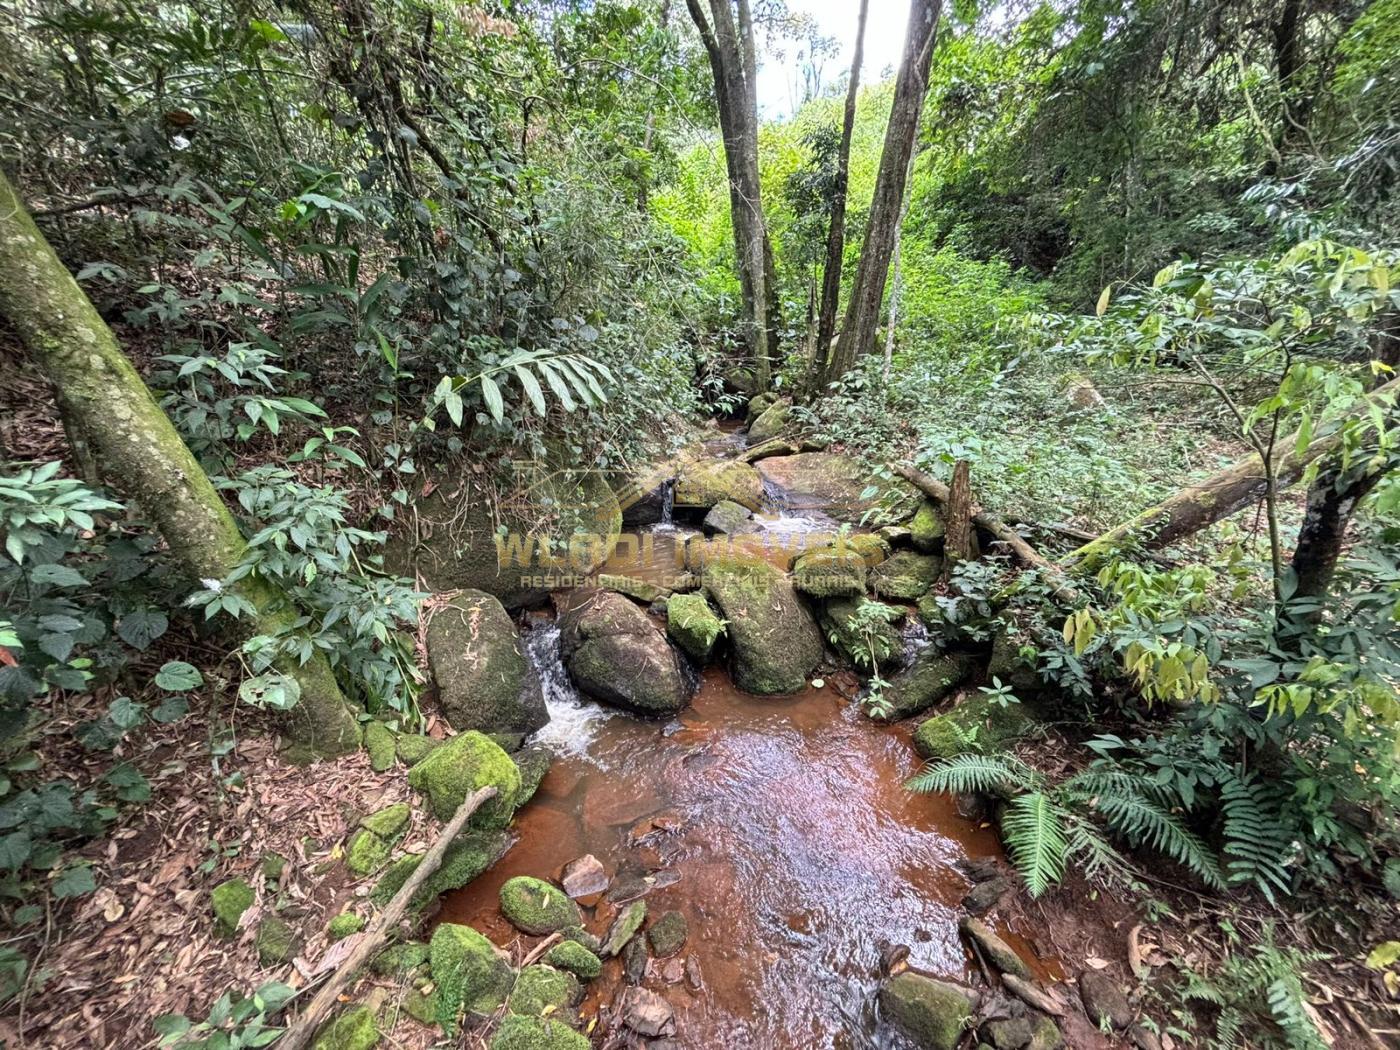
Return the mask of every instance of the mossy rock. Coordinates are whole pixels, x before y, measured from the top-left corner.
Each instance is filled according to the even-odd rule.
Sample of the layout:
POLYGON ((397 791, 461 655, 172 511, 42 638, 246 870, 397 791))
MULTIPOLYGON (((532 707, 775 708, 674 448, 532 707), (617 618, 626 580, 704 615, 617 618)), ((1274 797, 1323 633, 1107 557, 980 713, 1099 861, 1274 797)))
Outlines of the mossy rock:
POLYGON ((438 690, 438 702, 448 723, 456 730, 478 730, 485 733, 529 733, 544 725, 549 719, 538 676, 528 662, 515 625, 497 597, 479 590, 466 590, 432 613, 426 633, 428 659, 438 690))
POLYGON ((287 922, 275 914, 265 916, 259 926, 254 943, 261 966, 268 967, 289 963, 295 955, 298 946, 295 932, 287 922))
POLYGON ((842 545, 814 549, 796 559, 793 569, 793 581, 798 590, 817 598, 863 595, 866 589, 867 566, 865 558, 859 553, 842 545))
POLYGON ((573 1007, 581 995, 580 983, 572 973, 546 965, 536 964, 524 968, 519 973, 507 1002, 507 1009, 514 1014, 535 1017, 549 1016, 570 1021, 573 1017, 573 1007))
POLYGON ((1064 1045, 1063 1034, 1052 1019, 1042 1014, 1036 1016, 1032 1024, 1031 1040, 1025 1045, 1024 1050, 1057 1050, 1064 1045))
POLYGON ((255 898, 254 891, 244 879, 236 878, 228 880, 214 888, 211 894, 211 904, 215 919, 215 933, 219 938, 230 939, 236 935, 241 918, 244 912, 253 905, 255 898))
POLYGON ((904 639, 896 624, 904 614, 903 610, 862 597, 834 599, 823 604, 819 616, 821 626, 827 640, 841 656, 859 670, 868 673, 873 670, 872 663, 881 668, 897 666, 903 662, 904 639), (850 623, 864 605, 881 605, 886 611, 886 620, 877 624, 872 630, 859 630, 850 623))
POLYGON ((544 962, 557 969, 566 971, 585 981, 590 981, 598 977, 601 972, 602 962, 595 953, 583 945, 571 940, 564 940, 549 950, 544 957, 544 962))
POLYGON ((915 600, 924 595, 938 578, 942 567, 942 560, 935 556, 918 554, 906 551, 897 553, 869 571, 867 584, 878 596, 906 600, 915 600))
POLYGON ((592 1044, 588 1038, 559 1021, 510 1014, 504 1018, 490 1040, 489 1050, 590 1050, 592 1044))
POLYGON ((637 900, 628 905, 613 921, 608 933, 606 942, 600 947, 599 954, 603 957, 612 957, 618 955, 641 927, 646 918, 647 908, 644 900, 637 900))
POLYGON ((361 818, 359 826, 387 839, 396 840, 406 832, 412 813, 410 805, 404 801, 380 809, 361 818))
POLYGON ((362 736, 362 746, 369 756, 371 767, 375 772, 383 772, 394 766, 396 759, 395 733, 382 723, 371 721, 364 726, 362 736))
POLYGON ((757 468, 763 478, 782 489, 787 504, 797 510, 818 510, 839 521, 876 527, 903 522, 912 516, 923 499, 922 493, 901 479, 883 479, 872 476, 871 468, 854 458, 830 452, 805 452, 793 455, 770 457, 759 461, 757 468))
POLYGON ((269 852, 263 856, 260 867, 265 878, 270 881, 275 881, 279 880, 288 862, 284 856, 274 852, 269 852))
POLYGON ((665 635, 639 607, 621 595, 606 591, 578 590, 560 600, 561 651, 566 668, 581 691, 606 703, 646 714, 672 714, 686 706, 695 686, 682 660, 665 635))
POLYGON ((428 945, 420 941, 408 941, 391 946, 378 954, 371 962, 371 971, 379 976, 399 977, 409 974, 427 962, 429 957, 428 945))
POLYGON ((931 593, 927 593, 918 599, 917 604, 918 615, 924 624, 931 628, 942 626, 946 621, 946 617, 937 600, 937 596, 931 593))
POLYGON ((684 945, 688 935, 688 924, 683 914, 678 911, 668 911, 652 923, 647 932, 653 954, 658 958, 668 958, 678 953, 684 945))
POLYGON ((485 937, 471 927, 450 923, 441 923, 435 929, 429 945, 430 965, 439 1000, 438 1020, 445 1032, 453 1033, 463 1012, 488 1016, 505 1002, 515 983, 515 973, 504 954, 485 937))
POLYGON ((365 927, 365 919, 360 915, 349 912, 345 912, 333 917, 328 924, 328 932, 329 938, 332 942, 342 940, 354 934, 361 932, 365 927))
POLYGON ((716 561, 706 569, 704 587, 728 623, 728 633, 732 643, 734 683, 742 690, 759 695, 789 694, 804 688, 808 674, 817 666, 823 655, 822 636, 811 613, 802 602, 787 575, 760 559, 729 559, 716 561))
POLYGON ((522 806, 533 797, 544 778, 548 773, 553 761, 553 755, 545 748, 532 746, 511 756, 520 770, 521 786, 517 801, 517 807, 522 806))
POLYGON ((878 995, 883 1016, 910 1037, 921 1050, 955 1050, 972 1018, 973 1000, 967 992, 956 986, 907 971, 885 981, 878 995))
POLYGON ((523 932, 534 935, 544 935, 581 922, 581 916, 578 907, 561 888, 543 880, 527 876, 517 876, 505 882, 500 891, 501 910, 506 919, 523 932))
POLYGON ((770 391, 763 391, 750 398, 746 407, 746 420, 751 421, 759 417, 768 409, 781 400, 779 395, 770 391))
POLYGON ((380 1037, 378 1022, 373 1011, 366 1005, 356 1005, 348 1008, 319 1030, 312 1045, 312 1050, 369 1050, 378 1044, 380 1037))
POLYGON ((440 746, 442 742, 422 734, 400 734, 396 740, 396 751, 398 759, 406 765, 413 766, 420 762, 440 746))
POLYGON ((743 532, 752 528, 753 514, 749 508, 729 500, 722 500, 710 508, 701 525, 705 534, 733 534, 743 532))
POLYGON ((426 1026, 437 1025, 440 1012, 440 999, 436 986, 426 992, 416 988, 406 989, 400 1001, 403 1011, 415 1020, 426 1026))
POLYGON ((519 769, 504 750, 482 733, 468 730, 453 737, 412 768, 408 775, 409 785, 427 795, 434 816, 441 821, 448 821, 469 795, 486 786, 494 786, 498 794, 476 810, 470 822, 472 827, 501 828, 508 824, 514 811, 521 784, 519 769))
POLYGON ((994 625, 993 645, 986 672, 987 679, 998 678, 1004 685, 1009 685, 1018 696, 1027 696, 1042 692, 1047 688, 1039 675, 1033 661, 1022 656, 1022 646, 1032 650, 1036 649, 1033 640, 1016 625, 999 622, 994 625))
POLYGON ((576 925, 563 928, 560 932, 563 938, 567 941, 579 944, 596 954, 601 950, 601 938, 590 932, 580 925, 576 925))
POLYGON ((977 693, 968 696, 950 710, 924 721, 914 733, 914 744, 920 755, 927 759, 945 759, 973 751, 994 752, 1005 750, 1034 727, 1034 720, 1023 702, 1002 704, 986 694, 977 693))
POLYGON ((940 511, 931 500, 925 500, 919 507, 909 524, 911 542, 917 550, 927 553, 931 553, 941 550, 945 533, 945 525, 940 511))
MULTIPOLYGON (((466 464, 444 464, 428 496, 414 496, 412 511, 399 516, 399 524, 384 548, 385 567, 392 573, 413 578, 420 575, 430 591, 480 590, 499 597, 507 607, 517 607, 546 593, 532 578, 559 572, 587 574, 597 570, 610 556, 622 526, 622 512, 614 493, 600 473, 541 462, 514 497, 504 499, 476 482, 466 464), (497 507, 519 508, 504 511, 499 522, 494 514, 497 507), (498 534, 498 525, 505 526, 505 535, 498 534)), ((557 458, 564 463, 571 457, 561 453, 557 458)))
POLYGON ((597 586, 602 590, 614 592, 643 603, 648 604, 668 598, 673 593, 671 589, 640 578, 617 574, 600 573, 594 577, 597 586))
POLYGON ((792 410, 790 405, 780 401, 772 404, 759 414, 750 426, 747 439, 749 444, 756 445, 779 435, 791 422, 792 410))
POLYGON ((674 507, 708 509, 725 500, 738 504, 752 511, 760 508, 763 497, 763 481, 757 469, 751 465, 728 459, 703 459, 684 464, 677 478, 674 493, 674 507))
POLYGON ((866 712, 878 720, 891 721, 910 717, 928 709, 949 695, 971 676, 979 663, 975 656, 959 653, 942 654, 931 647, 920 652, 909 668, 894 677, 885 689, 878 706, 867 701, 866 712))
MULTIPOLYGON (((421 909, 445 892, 466 885, 492 866, 510 847, 514 839, 506 831, 478 829, 464 833, 450 844, 439 869, 427 879, 411 901, 412 909, 421 909)), ((422 859, 422 854, 407 854, 392 863, 380 877, 370 894, 370 901, 382 907, 388 903, 413 873, 422 859)))
POLYGON ((693 661, 701 665, 707 663, 719 639, 725 634, 726 626, 701 592, 674 595, 667 601, 667 633, 693 661))

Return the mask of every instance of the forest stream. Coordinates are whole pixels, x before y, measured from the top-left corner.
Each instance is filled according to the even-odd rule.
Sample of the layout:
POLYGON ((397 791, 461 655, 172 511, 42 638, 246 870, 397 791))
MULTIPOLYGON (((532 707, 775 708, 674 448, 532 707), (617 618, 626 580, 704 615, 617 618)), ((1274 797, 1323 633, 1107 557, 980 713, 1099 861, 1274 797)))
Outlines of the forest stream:
MULTIPOLYGON (((473 926, 504 947, 518 935, 499 912, 501 885, 519 875, 556 880, 569 861, 592 854, 611 877, 611 887, 594 900, 588 928, 602 935, 622 905, 644 894, 651 917, 676 909, 685 916, 689 937, 676 957, 649 960, 644 983, 663 994, 676 1011, 676 1045, 691 1047, 837 1048, 905 1045, 876 1016, 875 995, 883 970, 907 948, 911 968, 959 980, 971 979, 976 965, 959 936, 960 901, 971 884, 957 866, 964 859, 1001 855, 994 830, 962 818, 949 796, 912 794, 902 785, 919 766, 907 726, 876 726, 852 702, 857 679, 843 670, 790 697, 755 697, 738 690, 723 667, 705 668, 691 704, 671 721, 637 719, 579 695, 559 659, 559 629, 548 614, 534 613, 523 624, 526 651, 544 686, 551 721, 534 738, 556 756, 534 799, 516 815, 517 844, 489 872, 446 897, 438 919, 473 926)), ((675 552, 694 531, 672 524, 668 508, 663 522, 651 527, 647 559, 615 558, 605 570, 657 582, 676 571, 675 552)), ((829 531, 833 522, 804 509, 802 495, 770 487, 756 519, 766 539, 829 531)), ((622 993, 625 968, 610 964, 589 989, 582 1013, 589 1018, 622 993)), ((999 931, 1040 974, 1050 973, 1025 940, 1003 926, 999 931)), ((923 639, 910 630, 910 657, 923 639)))

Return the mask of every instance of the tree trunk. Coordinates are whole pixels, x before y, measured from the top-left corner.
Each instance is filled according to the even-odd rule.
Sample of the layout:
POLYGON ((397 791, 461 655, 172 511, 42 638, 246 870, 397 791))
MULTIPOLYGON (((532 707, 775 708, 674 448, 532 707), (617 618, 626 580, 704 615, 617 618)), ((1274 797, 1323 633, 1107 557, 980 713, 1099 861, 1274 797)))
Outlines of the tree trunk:
POLYGON ((942 578, 945 582, 951 579, 952 573, 957 564, 977 559, 976 538, 972 527, 974 510, 970 485, 970 463, 966 460, 959 460, 955 463, 949 490, 949 498, 943 509, 945 530, 942 578))
POLYGON ((1356 504, 1372 490, 1385 474, 1384 470, 1365 470, 1342 473, 1338 463, 1323 470, 1309 490, 1306 509, 1291 563, 1298 582, 1292 598, 1321 598, 1326 595, 1343 547, 1346 532, 1356 504))
POLYGON ((907 179, 929 80, 929 70, 941 0, 912 0, 903 58, 897 80, 869 221, 845 322, 827 372, 826 381, 838 379, 854 365, 857 356, 873 349, 896 232, 900 222, 907 179))
MULTIPOLYGON (((1209 478, 1189 487, 1104 534, 1069 555, 1065 562, 1091 569, 1120 546, 1134 540, 1147 549, 1161 549, 1260 500, 1266 494, 1267 478, 1259 456, 1252 454, 1209 478)), ((1312 441, 1300 456, 1297 452, 1297 434, 1288 435, 1275 443, 1274 474, 1279 489, 1297 482, 1312 461, 1337 456, 1343 445, 1340 431, 1312 441)), ((1391 407, 1400 391, 1400 379, 1393 380, 1370 394, 1367 403, 1354 414, 1359 415, 1376 403, 1391 407)))
POLYGON ((816 351, 811 371, 810 393, 816 394, 825 382, 828 365, 828 350, 835 332, 844 254, 845 217, 849 179, 849 158, 856 113, 860 74, 863 57, 863 43, 868 11, 868 0, 860 0, 856 38, 843 116, 842 133, 838 152, 836 176, 829 225, 815 347, 816 351))
MULTIPOLYGON (((246 547, 232 516, 100 316, 34 224, 8 180, 0 173, 0 313, 14 326, 57 394, 71 425, 95 455, 105 477, 155 521, 174 557, 192 578, 221 580, 238 565, 246 547)), ((324 658, 319 654, 302 667, 289 660, 277 668, 299 682, 302 696, 291 717, 291 737, 329 755, 358 747, 359 728, 324 658)), ((289 627, 296 614, 279 606, 279 593, 265 582, 251 577, 238 584, 240 592, 260 611, 255 621, 244 625, 250 633, 276 635, 289 627)))
POLYGON ((757 146, 756 62, 749 0, 737 0, 739 20, 737 28, 729 0, 709 0, 710 14, 708 18, 697 0, 687 0, 687 7, 704 43, 714 78, 729 185, 735 248, 756 384, 760 391, 769 387, 777 348, 779 319, 774 261, 762 207, 757 146))

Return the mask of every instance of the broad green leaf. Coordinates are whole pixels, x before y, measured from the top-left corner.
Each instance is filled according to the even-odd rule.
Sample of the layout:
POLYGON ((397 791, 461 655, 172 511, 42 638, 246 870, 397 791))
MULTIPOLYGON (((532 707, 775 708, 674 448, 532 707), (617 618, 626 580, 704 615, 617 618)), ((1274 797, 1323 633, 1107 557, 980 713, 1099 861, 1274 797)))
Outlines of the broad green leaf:
POLYGON ((499 387, 493 379, 486 375, 482 375, 480 381, 484 399, 492 417, 499 423, 503 421, 504 415, 504 404, 499 387))

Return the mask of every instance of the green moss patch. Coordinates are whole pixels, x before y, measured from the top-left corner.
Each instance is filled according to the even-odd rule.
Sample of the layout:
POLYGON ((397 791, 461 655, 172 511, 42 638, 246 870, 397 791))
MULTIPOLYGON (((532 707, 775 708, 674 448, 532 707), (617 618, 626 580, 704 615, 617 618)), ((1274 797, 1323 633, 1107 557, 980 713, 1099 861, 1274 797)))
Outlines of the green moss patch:
POLYGON ((895 677, 884 691, 878 703, 866 701, 866 713, 879 720, 895 720, 910 717, 928 709, 949 695, 971 676, 978 663, 977 657, 960 653, 943 654, 930 647, 920 653, 909 668, 895 677))
POLYGON ((263 919, 256 934, 254 944, 261 966, 268 967, 282 965, 291 961, 297 949, 297 938, 291 926, 278 916, 274 914, 263 919))
POLYGON ((573 1005, 581 994, 579 981, 573 974, 550 966, 536 964, 520 970, 507 1002, 507 1007, 511 1013, 534 1017, 553 1016, 563 1019, 571 1018, 573 1005))
POLYGON ((474 814, 470 823, 473 827, 501 828, 509 824, 521 784, 519 769, 504 750, 480 732, 468 731, 457 735, 435 750, 410 770, 408 778, 411 786, 427 795, 434 815, 441 821, 449 820, 467 797, 483 786, 495 786, 498 796, 489 800, 474 814))
POLYGON ((687 939, 688 925, 684 915, 678 911, 669 911, 654 921, 647 931, 654 955, 658 958, 667 958, 679 952, 687 939))
POLYGON ((419 941, 409 941, 391 946, 378 954, 371 962, 371 969, 376 975, 397 977, 410 973, 428 961, 429 953, 427 944, 419 941))
POLYGON ((216 887, 211 894, 211 904, 215 919, 215 933, 218 937, 228 939, 235 936, 243 913, 253 904, 255 897, 254 891, 244 879, 230 879, 216 887))
POLYGON ((534 935, 544 935, 581 922, 581 916, 578 907, 560 888, 542 880, 526 876, 518 876, 507 881, 500 890, 501 910, 506 919, 523 932, 534 935))
POLYGON ((515 982, 515 973, 502 953, 483 935, 469 927, 451 923, 441 923, 435 930, 429 944, 429 953, 432 977, 437 987, 439 1012, 437 1019, 447 1033, 455 1032, 463 1012, 481 1015, 489 1015, 505 1002, 515 982))
POLYGON ((389 728, 378 722, 370 722, 364 726, 362 741, 362 745, 368 753, 372 769, 377 772, 383 772, 392 767, 396 760, 396 748, 395 735, 389 728))
POLYGON ((1023 703, 1001 704, 989 696, 981 693, 969 696, 950 710, 928 719, 919 726, 914 735, 914 745, 925 759, 945 759, 973 751, 993 752, 1005 749, 1033 728, 1034 721, 1023 703))
POLYGON ((331 919, 328 925, 328 933, 331 941, 338 941, 361 931, 365 928, 365 921, 363 917, 357 914, 347 912, 338 915, 331 919))
POLYGON ((420 762, 441 745, 441 742, 422 734, 400 734, 396 740, 396 751, 398 759, 406 765, 413 766, 420 762))
POLYGON ((922 552, 931 553, 941 549, 945 531, 944 521, 936 505, 931 500, 925 500, 920 506, 909 524, 910 538, 914 546, 922 552))
POLYGON ((702 665, 708 661, 720 637, 724 635, 726 626, 702 593, 675 594, 667 601, 667 633, 689 657, 702 665))
POLYGON ((805 688, 807 676, 823 657, 822 637, 816 623, 786 575, 759 559, 730 558, 716 561, 706 568, 704 586, 726 620, 733 650, 733 676, 736 686, 748 692, 761 695, 788 694, 805 688))
POLYGON ((557 969, 566 971, 585 981, 589 981, 598 977, 601 972, 602 962, 596 954, 583 945, 571 940, 565 940, 551 948, 544 957, 544 962, 557 969))
POLYGON ((924 595, 938 578, 942 565, 941 558, 905 551, 896 553, 879 565, 871 569, 868 576, 868 585, 878 596, 906 600, 915 600, 924 595))
POLYGON ((311 1050, 369 1050, 379 1042, 380 1032, 375 1014, 366 1005, 356 1005, 345 1010, 337 1017, 322 1027, 315 1037, 311 1050))
POLYGON ((575 1031, 562 1022, 513 1014, 506 1016, 489 1042, 489 1050, 590 1050, 591 1044, 587 1037, 575 1031))

